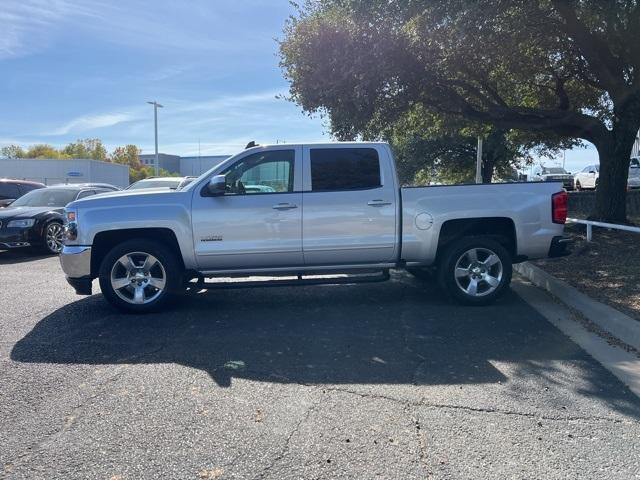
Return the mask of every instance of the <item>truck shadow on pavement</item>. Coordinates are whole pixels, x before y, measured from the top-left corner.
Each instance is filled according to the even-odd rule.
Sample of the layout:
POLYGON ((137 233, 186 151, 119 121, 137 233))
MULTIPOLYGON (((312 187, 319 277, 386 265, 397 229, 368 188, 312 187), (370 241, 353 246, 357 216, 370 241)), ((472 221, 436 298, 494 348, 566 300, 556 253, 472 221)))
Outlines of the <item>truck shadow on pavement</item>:
POLYGON ((24 249, 18 249, 16 250, 0 250, 0 265, 7 265, 23 263, 49 258, 53 255, 24 249))
POLYGON ((515 295, 510 292, 493 306, 481 308, 455 306, 443 300, 440 293, 406 277, 397 277, 385 284, 227 290, 195 294, 166 312, 143 316, 117 314, 100 296, 95 295, 65 306, 42 319, 12 350, 10 359, 20 362, 64 364, 134 364, 175 363, 203 370, 221 387, 230 386, 234 377, 269 382, 308 384, 390 384, 427 385, 504 383, 512 381, 492 363, 505 362, 515 365, 519 375, 548 376, 552 383, 557 380, 550 366, 565 362, 578 367, 588 378, 579 382, 584 394, 598 397, 635 417, 640 411, 639 402, 631 392, 515 295))

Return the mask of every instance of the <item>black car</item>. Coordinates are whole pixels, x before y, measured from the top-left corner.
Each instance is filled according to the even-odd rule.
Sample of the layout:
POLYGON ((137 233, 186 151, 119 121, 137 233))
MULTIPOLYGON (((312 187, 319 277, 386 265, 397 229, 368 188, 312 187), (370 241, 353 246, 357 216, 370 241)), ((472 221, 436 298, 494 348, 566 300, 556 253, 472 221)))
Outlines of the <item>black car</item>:
POLYGON ((25 194, 35 189, 45 188, 45 185, 41 183, 23 180, 7 179, 0 179, 0 209, 11 204, 11 203, 25 194))
POLYGON ((35 248, 49 253, 56 254, 62 250, 63 242, 63 221, 64 207, 72 201, 100 193, 104 193, 113 191, 102 188, 91 188, 68 185, 70 186, 49 187, 31 191, 15 201, 8 207, 0 210, 0 249, 9 249, 29 247, 35 248))

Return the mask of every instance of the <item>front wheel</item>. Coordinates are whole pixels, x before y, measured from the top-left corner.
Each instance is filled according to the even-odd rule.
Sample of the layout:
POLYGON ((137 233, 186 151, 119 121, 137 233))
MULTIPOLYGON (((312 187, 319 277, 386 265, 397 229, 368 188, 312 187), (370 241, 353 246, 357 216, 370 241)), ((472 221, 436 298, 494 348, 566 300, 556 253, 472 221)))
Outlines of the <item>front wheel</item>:
POLYGON ((442 256, 439 269, 439 281, 442 287, 459 302, 468 305, 486 305, 491 303, 504 293, 510 283, 512 274, 512 260, 510 255, 502 245, 491 238, 485 237, 472 237, 457 240, 447 247, 442 256))
POLYGON ((41 247, 43 251, 49 254, 57 255, 62 251, 64 238, 64 229, 61 223, 56 221, 52 221, 45 226, 43 232, 43 241, 41 247))
POLYGON ((102 292, 105 297, 113 306, 122 311, 130 313, 145 313, 158 310, 180 289, 182 280, 182 270, 175 256, 167 247, 162 244, 144 239, 134 239, 122 243, 114 247, 104 258, 101 264, 99 274, 99 281, 102 292))

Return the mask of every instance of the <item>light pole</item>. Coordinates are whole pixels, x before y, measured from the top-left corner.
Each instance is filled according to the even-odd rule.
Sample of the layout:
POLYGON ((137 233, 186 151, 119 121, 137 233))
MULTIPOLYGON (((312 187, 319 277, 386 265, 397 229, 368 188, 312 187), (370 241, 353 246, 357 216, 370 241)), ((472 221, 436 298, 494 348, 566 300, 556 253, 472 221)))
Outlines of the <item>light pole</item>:
POLYGON ((154 120, 155 142, 155 176, 159 176, 159 166, 158 145, 158 132, 157 109, 162 108, 164 107, 156 101, 148 101, 147 103, 154 106, 154 120))
POLYGON ((478 185, 482 183, 482 160, 483 140, 481 136, 478 136, 477 141, 477 149, 476 170, 475 181, 478 185))

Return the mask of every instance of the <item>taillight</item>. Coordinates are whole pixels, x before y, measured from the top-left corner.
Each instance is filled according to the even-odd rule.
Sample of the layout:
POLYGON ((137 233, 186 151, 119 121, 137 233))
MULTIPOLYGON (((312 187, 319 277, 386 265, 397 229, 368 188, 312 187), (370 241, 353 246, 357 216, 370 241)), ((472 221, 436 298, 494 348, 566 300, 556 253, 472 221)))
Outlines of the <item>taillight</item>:
POLYGON ((568 211, 568 196, 567 192, 563 190, 562 192, 559 192, 552 195, 552 219, 553 223, 561 224, 565 224, 567 219, 568 211))

